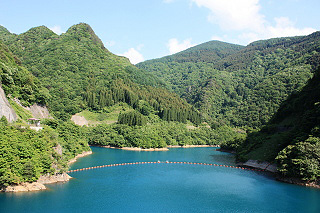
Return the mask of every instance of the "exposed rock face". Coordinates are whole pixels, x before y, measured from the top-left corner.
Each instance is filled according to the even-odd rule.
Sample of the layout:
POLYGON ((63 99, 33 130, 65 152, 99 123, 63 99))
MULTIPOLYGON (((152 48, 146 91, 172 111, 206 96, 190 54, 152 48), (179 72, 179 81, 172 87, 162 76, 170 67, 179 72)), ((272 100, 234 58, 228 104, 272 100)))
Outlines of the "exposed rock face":
MULTIPOLYGON (((50 175, 48 174, 40 176, 40 177, 37 182, 29 183, 22 183, 17 185, 13 185, 5 187, 0 188, 0 192, 23 192, 36 191, 43 190, 47 189, 44 184, 50 184, 60 182, 66 182, 73 178, 66 173, 61 173, 63 174, 50 175)), ((80 154, 70 161, 69 164, 75 162, 78 158, 83 157, 87 155, 92 154, 92 151, 88 151, 80 154)), ((61 149, 58 146, 57 149, 61 149)))
POLYGON ((30 110, 34 118, 40 119, 47 118, 52 118, 46 106, 41 106, 37 104, 32 104, 34 105, 30 106, 30 110))
POLYGON ((6 96, 0 84, 0 119, 3 116, 5 116, 9 122, 12 122, 17 120, 17 116, 15 112, 12 108, 6 97, 6 96))
POLYGON ((61 173, 63 174, 51 175, 44 175, 40 176, 40 177, 37 182, 37 183, 44 184, 48 184, 60 182, 64 182, 69 181, 72 177, 65 173, 61 173))
POLYGON ((48 118, 52 118, 52 117, 49 112, 46 106, 42 106, 37 104, 36 103, 29 107, 26 107, 22 105, 19 99, 15 98, 14 97, 14 101, 19 105, 25 109, 31 112, 32 116, 35 118, 39 119, 48 118))
POLYGON ((245 166, 256 168, 262 169, 270 172, 276 173, 277 171, 277 166, 273 164, 271 164, 267 162, 260 162, 256 160, 249 160, 242 165, 245 166))
POLYGON ((10 186, 4 188, 0 190, 0 191, 7 192, 23 192, 34 191, 45 190, 46 188, 43 184, 35 182, 31 183, 22 183, 18 185, 10 186))
POLYGON ((76 114, 72 116, 71 119, 76 125, 80 125, 81 126, 85 125, 88 126, 88 121, 84 118, 86 117, 84 117, 76 114))
POLYGON ((37 182, 27 183, 22 183, 17 185, 13 185, 1 188, 0 187, 0 191, 5 192, 23 192, 38 191, 47 189, 44 184, 50 184, 60 182, 64 182, 69 181, 72 177, 65 173, 61 174, 51 175, 41 175, 37 182))

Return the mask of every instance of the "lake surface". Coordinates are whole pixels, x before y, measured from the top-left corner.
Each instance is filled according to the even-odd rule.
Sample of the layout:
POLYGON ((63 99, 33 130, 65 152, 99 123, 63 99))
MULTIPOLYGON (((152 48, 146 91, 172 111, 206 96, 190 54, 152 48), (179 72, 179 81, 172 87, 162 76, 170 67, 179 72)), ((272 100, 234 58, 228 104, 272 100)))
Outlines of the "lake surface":
MULTIPOLYGON (((47 185, 50 190, 28 193, 0 193, 0 212, 139 212, 278 212, 320 212, 320 190, 278 182, 271 177, 262 172, 258 172, 231 168, 197 165, 173 164, 139 164, 104 168, 71 173, 74 179, 66 183, 47 185)), ((165 152, 139 152, 92 147, 93 154, 78 160, 70 169, 74 169, 116 163, 151 161, 185 161, 234 165, 233 155, 226 153, 215 151, 215 148, 175 148, 165 152)))

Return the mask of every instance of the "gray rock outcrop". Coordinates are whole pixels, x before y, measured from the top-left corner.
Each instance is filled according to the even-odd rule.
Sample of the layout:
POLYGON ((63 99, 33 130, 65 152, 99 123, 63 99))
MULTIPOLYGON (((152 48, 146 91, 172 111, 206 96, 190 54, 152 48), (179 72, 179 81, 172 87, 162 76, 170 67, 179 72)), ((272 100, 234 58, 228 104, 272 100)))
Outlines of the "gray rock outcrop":
POLYGON ((256 160, 249 160, 243 164, 243 166, 247 166, 249 167, 256 168, 264 170, 275 173, 276 171, 277 173, 277 166, 275 164, 271 164, 267 162, 260 162, 256 160))
POLYGON ((17 120, 17 116, 15 112, 8 101, 4 91, 0 84, 0 119, 3 116, 5 116, 9 122, 12 122, 17 120))

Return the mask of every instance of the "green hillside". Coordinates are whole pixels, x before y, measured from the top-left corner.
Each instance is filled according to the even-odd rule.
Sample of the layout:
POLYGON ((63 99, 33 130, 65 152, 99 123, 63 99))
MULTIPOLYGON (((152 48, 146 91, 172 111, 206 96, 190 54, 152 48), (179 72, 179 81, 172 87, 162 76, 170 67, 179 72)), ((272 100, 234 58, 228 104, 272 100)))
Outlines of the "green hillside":
POLYGON ((201 117, 188 104, 173 93, 168 92, 164 87, 164 83, 152 75, 132 65, 127 58, 114 55, 106 49, 101 41, 95 34, 89 25, 82 23, 70 27, 67 32, 59 36, 44 26, 33 28, 26 32, 19 35, 11 34, 4 28, 0 28, 0 39, 8 45, 9 49, 21 59, 21 63, 31 71, 33 75, 39 79, 44 87, 48 89, 51 96, 48 102, 49 108, 57 118, 68 120, 72 115, 87 109, 96 111, 115 104, 119 102, 125 102, 135 109, 138 107, 139 100, 145 101, 154 109, 155 113, 165 120, 169 120, 184 121, 188 119, 199 123, 201 117), (162 114, 168 111, 172 114, 169 118, 162 114))
POLYGON ((30 73, 25 67, 21 66, 21 61, 15 56, 12 53, 5 44, 0 41, 0 83, 6 94, 11 96, 13 98, 18 98, 23 105, 28 106, 37 103, 45 105, 48 100, 49 95, 47 89, 43 87, 39 80, 30 73))
POLYGON ((87 141, 83 138, 83 134, 78 126, 71 123, 59 123, 58 121, 55 129, 45 126, 42 131, 37 132, 28 128, 27 124, 20 122, 32 117, 31 113, 23 109, 12 99, 17 97, 22 105, 27 106, 37 103, 44 105, 51 99, 48 90, 42 86, 41 82, 26 68, 21 65, 21 61, 9 50, 7 46, 0 41, 0 84, 9 98, 9 102, 18 115, 20 120, 12 124, 8 124, 6 117, 0 118, 0 187, 25 182, 32 182, 37 180, 41 174, 54 174, 66 171, 68 168, 67 162, 78 154, 90 150, 87 141), (58 149, 62 149, 60 153, 57 152, 58 149))
POLYGON ((236 147, 238 160, 243 161, 250 159, 256 159, 262 161, 277 162, 279 166, 279 170, 282 175, 292 177, 296 177, 308 180, 313 180, 320 179, 320 69, 318 69, 313 78, 309 80, 307 85, 299 92, 293 94, 284 102, 268 124, 259 131, 249 134, 245 141, 239 141, 235 144, 229 143, 229 147, 236 147))
POLYGON ((170 87, 182 97, 186 98, 186 100, 200 110, 203 116, 214 125, 218 125, 225 124, 235 126, 242 126, 259 127, 267 123, 280 106, 280 105, 292 92, 299 91, 312 76, 314 68, 318 66, 319 62, 320 31, 307 36, 280 38, 272 39, 254 42, 245 47, 218 42, 215 41, 196 46, 180 53, 162 58, 143 62, 137 65, 137 66, 157 75, 164 80, 168 82, 170 87), (225 54, 221 54, 220 49, 208 48, 208 44, 223 45, 225 54), (177 60, 177 58, 184 58, 188 52, 190 60, 177 60), (214 51, 213 57, 208 57, 208 52, 214 51))
POLYGON ((163 57, 163 58, 146 61, 141 63, 137 64, 137 67, 144 69, 158 76, 164 80, 172 90, 179 94, 184 96, 193 89, 199 87, 205 80, 210 78, 214 74, 213 63, 220 60, 225 57, 238 51, 245 47, 232 44, 216 41, 211 41, 206 43, 205 43, 188 49, 170 56, 163 57))

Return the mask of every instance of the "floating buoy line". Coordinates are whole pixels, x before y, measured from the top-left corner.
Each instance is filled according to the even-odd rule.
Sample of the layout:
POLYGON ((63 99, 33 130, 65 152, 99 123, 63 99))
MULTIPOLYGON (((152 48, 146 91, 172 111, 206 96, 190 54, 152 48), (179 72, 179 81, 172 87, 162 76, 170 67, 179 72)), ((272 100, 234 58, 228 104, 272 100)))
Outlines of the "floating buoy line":
POLYGON ((257 169, 242 167, 233 166, 216 164, 208 163, 204 163, 186 162, 179 162, 161 161, 157 161, 155 162, 140 162, 126 163, 114 164, 110 164, 92 167, 90 167, 79 169, 71 170, 67 171, 67 173, 71 173, 89 170, 104 168, 108 167, 125 166, 133 165, 150 164, 180 164, 197 165, 214 166, 218 167, 222 167, 238 169, 256 171, 257 171, 261 172, 266 170, 257 169))

